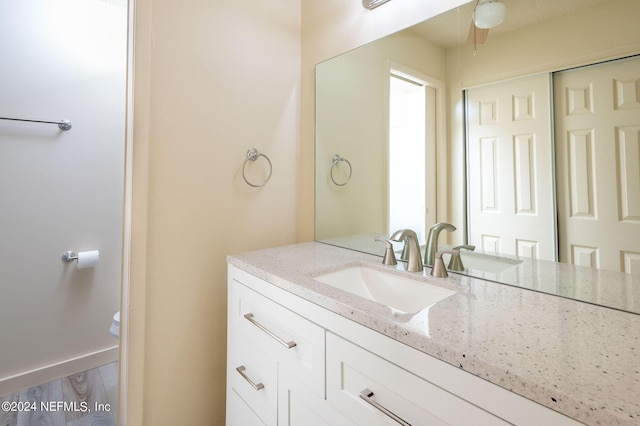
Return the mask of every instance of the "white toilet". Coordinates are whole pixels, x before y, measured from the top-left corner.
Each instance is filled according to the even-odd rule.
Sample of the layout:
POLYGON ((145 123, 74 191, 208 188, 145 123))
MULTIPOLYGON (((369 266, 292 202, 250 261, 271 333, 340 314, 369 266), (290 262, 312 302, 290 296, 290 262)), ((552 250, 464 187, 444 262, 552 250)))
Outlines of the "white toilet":
POLYGON ((111 334, 112 335, 116 338, 119 339, 120 325, 120 313, 119 311, 113 316, 113 320, 109 330, 111 334))

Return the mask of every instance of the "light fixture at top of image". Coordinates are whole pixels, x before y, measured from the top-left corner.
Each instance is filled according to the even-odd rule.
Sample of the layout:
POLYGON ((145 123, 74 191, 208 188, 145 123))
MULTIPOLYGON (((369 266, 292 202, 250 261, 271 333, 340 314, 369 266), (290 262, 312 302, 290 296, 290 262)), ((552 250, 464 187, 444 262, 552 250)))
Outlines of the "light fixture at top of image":
POLYGON ((487 29, 495 27, 499 25, 504 21, 506 13, 506 8, 504 4, 493 0, 481 0, 474 10, 474 23, 477 28, 483 29, 487 29))

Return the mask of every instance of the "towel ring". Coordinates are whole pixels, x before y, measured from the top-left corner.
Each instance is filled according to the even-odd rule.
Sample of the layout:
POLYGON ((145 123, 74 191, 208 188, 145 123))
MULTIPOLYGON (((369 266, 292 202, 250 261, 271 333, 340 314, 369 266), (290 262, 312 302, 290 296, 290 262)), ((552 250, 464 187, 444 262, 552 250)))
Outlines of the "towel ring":
POLYGON ((344 186, 350 181, 352 174, 352 167, 350 162, 346 158, 341 157, 337 154, 335 154, 332 159, 332 164, 330 174, 331 179, 335 185, 340 186, 344 186), (335 180, 334 175, 334 170, 341 162, 345 162, 349 168, 349 173, 347 178, 344 183, 339 183, 335 180))
POLYGON ((272 173, 272 164, 269 158, 254 148, 252 148, 247 151, 247 157, 244 161, 242 168, 242 176, 245 182, 249 185, 253 187, 262 187, 270 180, 272 173), (269 172, 266 178, 263 183, 257 184, 251 183, 247 178, 245 173, 246 167, 248 161, 254 162, 260 157, 264 157, 269 165, 269 172))

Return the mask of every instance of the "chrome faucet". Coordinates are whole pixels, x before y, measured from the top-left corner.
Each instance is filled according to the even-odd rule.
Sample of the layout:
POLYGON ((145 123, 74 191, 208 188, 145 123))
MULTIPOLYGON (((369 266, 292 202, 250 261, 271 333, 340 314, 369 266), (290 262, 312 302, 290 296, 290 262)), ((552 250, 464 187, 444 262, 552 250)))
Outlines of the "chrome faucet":
POLYGON ((422 272, 423 268, 422 258, 419 245, 418 238, 415 232, 409 229, 402 229, 395 232, 390 238, 393 241, 400 242, 404 240, 405 246, 408 250, 407 271, 412 272, 422 272))
POLYGON ((451 232, 456 230, 456 227, 452 225, 447 223, 442 222, 434 225, 430 228, 426 245, 424 263, 425 266, 433 266, 434 264, 435 255, 438 250, 438 238, 441 231, 444 230, 451 232))

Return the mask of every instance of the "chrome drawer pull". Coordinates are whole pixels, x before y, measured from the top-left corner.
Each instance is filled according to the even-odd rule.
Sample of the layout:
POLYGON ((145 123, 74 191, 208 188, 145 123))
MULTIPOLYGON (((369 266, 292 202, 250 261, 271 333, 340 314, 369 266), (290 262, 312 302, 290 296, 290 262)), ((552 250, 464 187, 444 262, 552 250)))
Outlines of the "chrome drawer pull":
POLYGON ((375 395, 372 391, 367 388, 360 392, 360 398, 384 414, 398 423, 404 426, 411 426, 410 423, 405 421, 383 406, 371 398, 375 395))
POLYGON ((244 366, 236 367, 236 371, 256 390, 260 390, 264 388, 264 385, 261 383, 256 384, 246 375, 245 370, 246 370, 244 366))
POLYGON ((279 343, 284 346, 288 349, 294 348, 297 344, 293 341, 287 342, 282 339, 266 328, 264 326, 253 319, 254 315, 252 313, 248 313, 244 315, 245 320, 246 319, 262 331, 264 332, 279 343))

